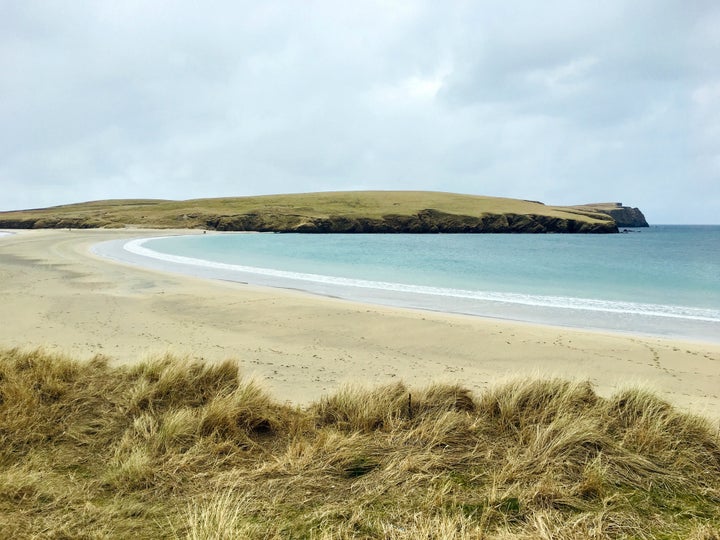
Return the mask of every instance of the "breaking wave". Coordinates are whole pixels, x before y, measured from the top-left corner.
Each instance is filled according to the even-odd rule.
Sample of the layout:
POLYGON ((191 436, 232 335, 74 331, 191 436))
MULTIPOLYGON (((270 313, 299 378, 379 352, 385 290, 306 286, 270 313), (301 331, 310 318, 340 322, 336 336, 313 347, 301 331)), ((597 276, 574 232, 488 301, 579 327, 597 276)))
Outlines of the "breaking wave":
POLYGON ((715 323, 720 322, 720 310, 682 306, 603 300, 597 299, 460 289, 368 280, 240 265, 157 252, 144 246, 145 243, 157 238, 145 238, 128 241, 123 247, 126 251, 141 256, 168 262, 202 268, 208 268, 230 272, 272 277, 293 282, 308 282, 332 286, 396 292, 416 295, 462 299, 540 307, 635 315, 703 321, 715 323))

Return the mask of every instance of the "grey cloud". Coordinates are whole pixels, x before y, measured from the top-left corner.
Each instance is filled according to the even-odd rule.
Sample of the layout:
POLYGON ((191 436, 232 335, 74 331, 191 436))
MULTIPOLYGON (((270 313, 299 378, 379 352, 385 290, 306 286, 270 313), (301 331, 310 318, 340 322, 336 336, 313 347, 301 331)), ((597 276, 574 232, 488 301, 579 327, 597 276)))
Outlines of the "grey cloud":
POLYGON ((134 2, 7 2, 0 28, 0 169, 1 209, 48 205, 95 198, 134 197, 182 198, 333 189, 430 189, 538 199, 554 204, 615 199, 645 207, 651 221, 685 221, 677 203, 692 197, 674 186, 691 185, 706 192, 703 221, 717 221, 718 175, 718 68, 710 59, 719 55, 714 3, 663 1, 584 3, 554 0, 529 9, 527 2, 333 2, 321 0, 314 2, 217 2, 210 6, 186 0, 169 4, 134 2))

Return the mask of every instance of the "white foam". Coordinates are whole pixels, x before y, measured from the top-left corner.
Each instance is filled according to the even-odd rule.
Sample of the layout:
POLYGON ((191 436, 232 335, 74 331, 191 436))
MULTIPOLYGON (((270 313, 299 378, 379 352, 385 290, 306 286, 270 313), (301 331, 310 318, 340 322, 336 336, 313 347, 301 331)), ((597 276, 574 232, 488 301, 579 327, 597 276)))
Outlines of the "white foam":
POLYGON ((627 302, 571 297, 470 290, 425 286, 348 278, 232 264, 157 252, 144 246, 145 243, 157 238, 144 238, 128 241, 123 245, 123 249, 133 254, 166 262, 202 268, 208 268, 235 273, 253 274, 287 280, 313 283, 338 287, 349 287, 409 294, 511 304, 527 306, 596 312, 635 315, 709 322, 716 323, 720 322, 720 310, 633 302, 627 302))

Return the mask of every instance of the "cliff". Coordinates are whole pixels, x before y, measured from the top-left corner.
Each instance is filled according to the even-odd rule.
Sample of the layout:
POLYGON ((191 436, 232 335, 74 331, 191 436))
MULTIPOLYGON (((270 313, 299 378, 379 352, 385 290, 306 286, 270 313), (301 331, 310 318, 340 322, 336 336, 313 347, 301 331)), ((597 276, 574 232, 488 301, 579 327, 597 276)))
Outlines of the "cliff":
POLYGON ((411 233, 415 234, 432 233, 616 233, 617 228, 612 220, 589 222, 580 219, 553 217, 541 215, 499 214, 489 214, 478 216, 451 214, 432 209, 424 209, 413 215, 392 214, 374 218, 359 216, 333 216, 313 218, 304 218, 300 216, 250 214, 214 217, 207 220, 207 228, 222 231, 296 232, 301 233, 411 233))
POLYGON ((645 217, 639 209, 621 205, 623 203, 599 203, 595 204, 583 205, 589 208, 595 209, 612 217, 620 228, 626 227, 633 228, 649 227, 645 217))

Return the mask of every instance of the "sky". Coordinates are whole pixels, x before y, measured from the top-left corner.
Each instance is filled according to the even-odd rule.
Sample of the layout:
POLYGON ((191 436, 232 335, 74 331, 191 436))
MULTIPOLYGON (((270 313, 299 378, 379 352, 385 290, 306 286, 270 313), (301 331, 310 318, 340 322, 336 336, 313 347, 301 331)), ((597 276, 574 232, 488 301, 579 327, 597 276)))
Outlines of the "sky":
POLYGON ((554 0, 300 1, 0 0, 0 211, 112 198, 179 199, 335 190, 430 190, 529 199, 558 205, 614 201, 641 208, 651 223, 720 223, 720 3, 716 0, 554 0))

